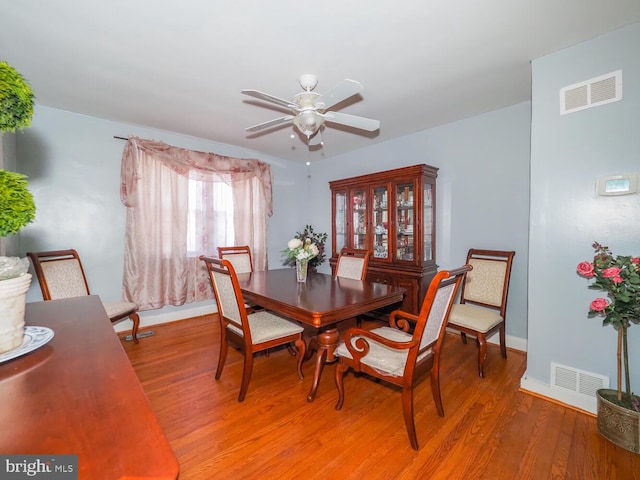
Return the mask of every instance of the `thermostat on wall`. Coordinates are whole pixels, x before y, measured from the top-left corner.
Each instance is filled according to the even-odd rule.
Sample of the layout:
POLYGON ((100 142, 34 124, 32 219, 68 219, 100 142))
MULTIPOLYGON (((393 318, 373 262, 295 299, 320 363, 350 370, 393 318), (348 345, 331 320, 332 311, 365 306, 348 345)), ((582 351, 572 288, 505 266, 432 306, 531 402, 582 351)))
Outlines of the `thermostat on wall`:
POLYGON ((611 196, 620 195, 633 194, 638 192, 638 173, 629 174, 606 176, 598 178, 596 184, 596 193, 599 195, 611 196))

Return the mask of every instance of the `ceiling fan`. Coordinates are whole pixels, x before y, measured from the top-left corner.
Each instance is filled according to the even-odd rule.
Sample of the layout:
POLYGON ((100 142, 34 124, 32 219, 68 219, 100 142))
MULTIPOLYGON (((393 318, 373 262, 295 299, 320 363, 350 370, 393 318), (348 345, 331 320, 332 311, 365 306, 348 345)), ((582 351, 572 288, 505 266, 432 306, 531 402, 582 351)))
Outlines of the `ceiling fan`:
POLYGON ((256 132, 292 122, 307 138, 307 140, 311 139, 326 122, 368 131, 374 131, 380 128, 380 121, 328 110, 333 106, 360 92, 363 88, 359 82, 348 79, 343 80, 323 95, 313 91, 317 84, 317 77, 312 74, 304 74, 298 79, 304 91, 296 95, 291 102, 259 91, 249 89, 240 91, 244 94, 281 106, 291 110, 291 114, 252 126, 244 130, 248 132, 256 132))

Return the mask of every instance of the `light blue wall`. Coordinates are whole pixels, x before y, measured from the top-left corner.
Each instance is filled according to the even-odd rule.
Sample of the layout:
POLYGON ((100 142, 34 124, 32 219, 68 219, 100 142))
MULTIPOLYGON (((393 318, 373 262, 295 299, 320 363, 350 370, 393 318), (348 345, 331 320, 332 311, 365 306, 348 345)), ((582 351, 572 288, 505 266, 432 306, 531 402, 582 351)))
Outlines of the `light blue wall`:
MULTIPOLYGON (((92 293, 100 294, 104 300, 120 300, 123 268, 125 209, 120 200, 120 163, 125 142, 112 137, 133 135, 161 141, 176 146, 244 158, 255 158, 271 163, 274 185, 273 191, 274 215, 269 220, 269 258, 272 267, 280 263, 280 252, 292 234, 291 225, 304 223, 304 216, 292 198, 300 198, 307 189, 306 169, 303 165, 277 159, 252 151, 182 135, 104 120, 37 105, 32 126, 17 135, 17 169, 28 175, 31 190, 36 200, 37 211, 35 223, 22 230, 19 235, 18 251, 12 253, 23 255, 26 251, 75 248, 81 256, 92 293)), ((33 282, 27 296, 27 302, 42 300, 37 282, 33 282)), ((163 311, 170 312, 181 308, 166 307, 163 311)))
MULTIPOLYGON (((531 212, 529 270, 529 346, 527 379, 545 384, 550 383, 550 363, 554 362, 610 377, 613 389, 616 383, 616 332, 610 327, 601 327, 601 319, 586 317, 590 301, 602 294, 587 289, 588 282, 575 273, 578 262, 593 259, 592 242, 596 241, 609 246, 615 254, 640 255, 640 195, 601 197, 595 195, 595 182, 598 177, 640 171, 640 134, 638 128, 640 113, 640 24, 636 24, 533 61, 532 105, 531 212), (563 87, 618 70, 623 69, 623 97, 621 101, 565 115, 559 115, 559 90, 563 87)), ((630 347, 634 349, 630 358, 632 380, 636 393, 640 390, 640 326, 629 330, 630 347)))
POLYGON ((464 264, 468 248, 508 249, 516 251, 510 289, 507 334, 522 339, 526 339, 527 325, 527 270, 528 247, 530 102, 520 104, 418 133, 315 163, 309 168, 312 179, 313 216, 319 229, 331 232, 331 222, 329 181, 352 176, 416 164, 424 163, 439 167, 437 183, 437 252, 436 261, 441 268, 453 268, 464 264))

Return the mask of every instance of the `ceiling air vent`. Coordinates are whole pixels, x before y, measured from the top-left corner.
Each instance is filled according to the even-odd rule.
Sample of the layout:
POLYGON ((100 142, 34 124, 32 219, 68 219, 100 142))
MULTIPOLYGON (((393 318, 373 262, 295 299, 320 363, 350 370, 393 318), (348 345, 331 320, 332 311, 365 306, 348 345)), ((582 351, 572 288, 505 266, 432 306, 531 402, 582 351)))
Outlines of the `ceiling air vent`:
POLYGON ((560 114, 564 114, 571 113, 593 107, 621 100, 622 96, 622 71, 620 70, 608 74, 593 78, 589 80, 571 85, 560 89, 560 114))

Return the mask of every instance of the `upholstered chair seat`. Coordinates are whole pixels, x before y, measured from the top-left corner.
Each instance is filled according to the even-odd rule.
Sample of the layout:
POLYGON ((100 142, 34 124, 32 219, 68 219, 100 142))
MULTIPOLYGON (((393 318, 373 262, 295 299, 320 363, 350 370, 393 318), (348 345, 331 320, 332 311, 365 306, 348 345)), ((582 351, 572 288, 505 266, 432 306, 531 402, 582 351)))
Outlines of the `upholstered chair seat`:
MULTIPOLYGON (((251 335, 251 339, 254 345, 260 344, 266 342, 286 336, 302 333, 305 329, 300 325, 292 322, 274 313, 264 310, 247 315, 251 335)), ((228 324, 227 328, 240 336, 243 336, 243 330, 232 324, 228 324)))
POLYGON ((454 304, 449 317, 449 323, 453 324, 480 332, 485 333, 491 330, 498 325, 504 320, 498 312, 488 309, 467 304, 454 304))

